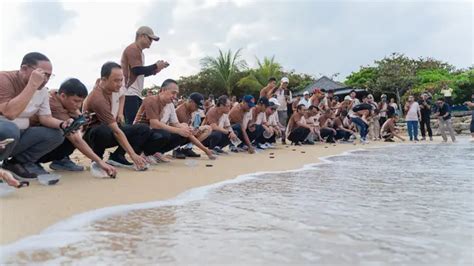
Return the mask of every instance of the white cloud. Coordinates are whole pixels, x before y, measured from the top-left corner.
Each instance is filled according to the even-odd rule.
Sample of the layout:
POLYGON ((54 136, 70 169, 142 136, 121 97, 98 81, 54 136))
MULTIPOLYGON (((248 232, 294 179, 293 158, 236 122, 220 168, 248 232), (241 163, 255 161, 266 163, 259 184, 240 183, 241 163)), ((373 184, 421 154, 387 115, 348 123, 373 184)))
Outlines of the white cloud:
POLYGON ((187 1, 160 1, 122 2, 110 1, 97 3, 89 2, 66 2, 43 6, 38 16, 28 16, 23 4, 1 3, 0 66, 2 70, 17 69, 23 55, 32 51, 44 52, 52 61, 56 78, 50 82, 51 87, 57 87, 66 77, 77 77, 90 87, 98 76, 101 65, 108 60, 119 61, 124 48, 133 41, 136 29, 142 25, 150 25, 162 39, 144 51, 147 65, 161 59, 169 61, 171 66, 155 76, 146 78, 146 85, 159 84, 166 78, 174 78, 197 73, 200 68, 200 59, 206 55, 215 56, 218 49, 226 50, 244 48, 242 54, 250 66, 255 66, 255 57, 274 56, 286 68, 315 75, 322 73, 329 75, 340 71, 342 79, 361 65, 371 64, 375 60, 394 52, 402 52, 412 57, 431 56, 448 62, 458 67, 469 67, 473 61, 473 4, 469 2, 412 2, 374 1, 370 2, 284 1, 221 1, 217 0, 187 1), (24 27, 26 22, 35 23, 33 27, 24 27), (57 25, 51 25, 49 21, 58 21, 57 25))

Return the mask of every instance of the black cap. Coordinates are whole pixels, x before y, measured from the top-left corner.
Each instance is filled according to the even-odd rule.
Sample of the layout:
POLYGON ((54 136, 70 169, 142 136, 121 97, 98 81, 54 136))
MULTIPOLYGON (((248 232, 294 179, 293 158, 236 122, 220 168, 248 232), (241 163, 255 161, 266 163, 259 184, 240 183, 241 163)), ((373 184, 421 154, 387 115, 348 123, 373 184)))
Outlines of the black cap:
POLYGON ((204 109, 204 96, 202 94, 195 92, 189 96, 189 99, 196 103, 199 109, 204 109))
POLYGON ((259 98, 259 99, 257 103, 260 104, 262 104, 266 106, 267 108, 269 105, 269 101, 267 97, 263 97, 259 98))

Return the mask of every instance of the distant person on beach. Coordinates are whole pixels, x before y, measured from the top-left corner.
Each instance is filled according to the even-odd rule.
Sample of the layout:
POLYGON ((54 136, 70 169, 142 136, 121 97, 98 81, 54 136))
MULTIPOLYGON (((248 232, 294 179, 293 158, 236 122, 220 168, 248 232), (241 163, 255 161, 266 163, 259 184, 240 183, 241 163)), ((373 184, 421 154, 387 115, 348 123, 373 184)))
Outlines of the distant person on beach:
POLYGON ((321 112, 323 112, 323 113, 319 118, 319 126, 320 136, 324 139, 325 139, 327 143, 335 143, 335 137, 337 133, 335 129, 333 127, 333 117, 334 119, 333 112, 329 109, 321 112))
POLYGON ((262 149, 272 148, 273 147, 270 142, 275 143, 275 132, 273 127, 269 126, 267 113, 272 114, 277 109, 272 109, 271 106, 274 106, 274 103, 269 101, 266 97, 261 97, 257 103, 257 105, 254 109, 253 113, 254 117, 253 119, 256 125, 257 126, 261 126, 263 131, 257 137, 255 143, 257 148, 262 149))
POLYGON ((335 139, 338 140, 349 141, 350 137, 355 134, 355 132, 344 125, 344 119, 347 115, 349 113, 345 110, 340 113, 334 119, 333 125, 333 129, 337 131, 336 132, 335 139))
MULTIPOLYGON (((256 125, 252 121, 252 114, 251 110, 255 105, 255 100, 253 96, 249 95, 245 95, 240 103, 232 108, 229 114, 229 119, 231 123, 232 127, 234 131, 237 135, 239 139, 244 143, 240 145, 247 145, 247 151, 251 154, 255 153, 255 149, 252 145, 252 141, 256 139, 256 125)), ((235 152, 239 151, 239 147, 231 146, 231 151, 235 152)))
POLYGON ((393 97, 392 99, 391 97, 389 105, 387 112, 387 117, 391 117, 389 116, 396 114, 399 116, 401 115, 400 112, 398 105, 393 97))
POLYGON ((218 154, 223 154, 224 150, 223 149, 229 145, 233 141, 237 141, 238 138, 231 126, 230 121, 228 115, 232 107, 230 102, 227 96, 223 95, 216 99, 216 106, 211 108, 207 113, 204 119, 203 124, 211 127, 212 131, 211 135, 203 141, 204 145, 218 154))
POLYGON ((355 106, 351 109, 352 112, 353 113, 349 115, 352 122, 352 123, 356 125, 360 136, 361 143, 364 144, 368 143, 367 137, 368 131, 368 120, 370 117, 372 113, 372 105, 366 103, 362 103, 355 106))
POLYGON ((421 118, 420 121, 420 126, 422 137, 421 141, 422 140, 426 140, 426 132, 427 130, 430 141, 434 140, 433 139, 433 135, 430 123, 431 110, 432 106, 431 100, 429 99, 428 94, 424 93, 423 93, 419 102, 421 118), (425 129, 426 126, 426 131, 425 129))
MULTIPOLYGON (((309 100, 309 105, 313 105, 316 106, 322 110, 324 109, 320 107, 320 104, 323 98, 324 98, 324 94, 323 90, 319 88, 315 88, 313 91, 311 96, 309 100)), ((306 108, 309 108, 309 106, 306 106, 306 108)))
POLYGON ((124 80, 124 85, 126 89, 125 103, 124 110, 126 123, 130 125, 133 123, 136 114, 142 102, 143 97, 142 92, 144 88, 144 78, 158 73, 169 65, 167 61, 159 60, 153 64, 148 66, 144 66, 145 62, 145 58, 143 50, 150 48, 153 41, 158 41, 160 38, 156 36, 151 28, 146 26, 142 26, 136 31, 135 41, 126 48, 122 53, 121 64, 123 70, 124 80))
POLYGON ((370 140, 371 138, 374 142, 375 141, 380 139, 380 127, 379 118, 380 120, 378 105, 375 101, 375 100, 372 94, 367 95, 367 103, 371 105, 372 105, 373 115, 370 117, 369 122, 369 132, 368 134, 370 140))
POLYGON ((440 92, 444 95, 444 99, 445 103, 446 103, 450 106, 452 106, 453 102, 452 99, 452 95, 453 89, 449 87, 447 83, 444 83, 440 92))
POLYGON ((396 124, 398 121, 398 115, 394 114, 396 115, 391 116, 382 126, 381 133, 383 138, 385 142, 394 142, 393 138, 396 137, 401 140, 404 141, 406 140, 399 134, 399 130, 396 128, 396 124))
POLYGON ((266 86, 260 90, 259 98, 260 97, 266 97, 267 99, 272 97, 273 94, 276 87, 276 78, 274 77, 270 77, 266 86))
POLYGON ((208 110, 213 107, 215 106, 215 98, 213 94, 211 94, 207 97, 209 98, 204 102, 204 113, 207 114, 208 110))
POLYGON ((306 90, 303 94, 303 98, 300 99, 298 104, 296 105, 300 105, 303 104, 307 110, 311 104, 310 99, 310 93, 307 91, 306 90))
MULTIPOLYGON (((74 151, 77 148, 85 155, 94 162, 110 176, 116 176, 116 169, 105 162, 98 156, 94 152, 82 137, 82 134, 78 131, 65 135, 65 139, 62 144, 39 159, 37 163, 43 163, 52 162, 49 167, 54 170, 77 171, 83 171, 84 167, 76 164, 69 159, 69 157, 74 151)), ((87 89, 83 83, 77 79, 71 78, 62 83, 58 91, 54 90, 49 92, 49 100, 52 116, 57 119, 62 120, 75 119, 81 114, 80 109, 88 93, 87 89)))
POLYGON ((387 100, 387 95, 382 93, 380 102, 378 103, 379 115, 379 125, 383 125, 387 119, 388 115, 389 104, 387 100))
POLYGON ((330 89, 331 90, 328 90, 320 102, 318 107, 322 110, 325 110, 332 109, 333 100, 335 96, 334 95, 334 90, 330 89))
POLYGON ((48 173, 41 165, 36 163, 39 158, 51 151, 61 144, 64 139, 61 129, 68 127, 73 119, 61 120, 52 117, 49 103, 47 83, 52 76, 52 64, 46 56, 40 53, 34 52, 25 55, 22 60, 20 70, 14 71, 0 71, 0 126, 1 130, 0 135, 1 140, 12 137, 13 141, 0 154, 0 159, 4 159, 2 168, 10 171, 18 177, 26 179, 34 179, 39 175, 48 173), (37 114, 41 125, 33 127, 30 124, 30 118, 37 114))
POLYGON ((408 100, 405 105, 404 109, 406 113, 405 120, 407 124, 407 129, 410 141, 419 141, 418 136, 418 130, 419 118, 421 117, 420 108, 419 104, 415 100, 414 96, 410 95, 408 98, 408 100))
POLYGON ((307 125, 304 115, 306 111, 306 108, 304 104, 297 105, 296 111, 290 118, 287 128, 287 132, 288 140, 290 140, 292 145, 301 145, 311 131, 311 126, 307 125))
POLYGON ((452 126, 451 111, 449 104, 445 102, 444 97, 439 97, 436 104, 437 104, 437 112, 435 115, 438 119, 439 125, 439 129, 444 142, 447 142, 446 129, 449 133, 453 142, 455 142, 456 141, 455 134, 454 130, 452 126))
MULTIPOLYGON (((472 111, 471 118, 470 129, 472 140, 474 140, 474 111, 472 111)), ((474 92, 471 96, 471 102, 467 101, 463 104, 466 105, 468 108, 473 109, 474 109, 474 92)))
MULTIPOLYGON (((163 161, 162 154, 167 152, 173 150, 173 157, 179 159, 185 159, 186 155, 178 148, 190 142, 197 146, 206 153, 210 159, 215 159, 214 154, 198 140, 195 135, 199 135, 197 131, 186 122, 180 123, 173 101, 177 96, 179 92, 179 88, 176 81, 171 79, 166 79, 162 84, 160 93, 158 95, 146 97, 139 109, 135 120, 134 125, 140 124, 149 126, 152 132, 146 146, 143 151, 146 159, 151 163, 158 163, 163 161)), ((201 95, 194 95, 199 97, 195 98, 199 105, 192 100, 186 102, 193 104, 192 109, 196 111, 199 107, 203 108, 204 97, 201 95)), ((190 121, 185 117, 190 115, 181 113, 182 121, 190 121)), ((185 105, 180 108, 186 108, 185 105)))
POLYGON ((112 98, 112 94, 119 91, 121 89, 124 76, 120 65, 114 62, 107 62, 101 68, 101 76, 100 80, 94 87, 92 91, 88 96, 83 107, 84 112, 91 114, 91 119, 85 130, 83 138, 93 150, 96 155, 102 159, 106 149, 118 146, 116 150, 110 154, 107 163, 117 167, 134 168, 137 170, 146 170, 146 162, 140 155, 150 134, 149 128, 143 125, 119 125, 116 118, 113 113, 112 98), (129 162, 125 157, 125 151, 131 158, 133 163, 129 162))
POLYGON ((282 125, 286 127, 288 119, 291 114, 289 114, 288 109, 291 109, 292 97, 292 93, 288 88, 289 80, 287 77, 283 77, 280 82, 278 89, 276 89, 274 94, 279 104, 278 109, 277 109, 279 121, 282 125))
MULTIPOLYGON (((276 134, 275 135, 276 138, 281 138, 282 142, 282 144, 286 144, 286 126, 281 123, 280 117, 280 113, 278 113, 278 108, 280 107, 281 103, 276 98, 272 98, 269 100, 270 104, 270 105, 266 112, 267 118, 269 124, 274 130, 276 134), (276 109, 275 113, 272 111, 276 109)), ((286 125, 286 118, 284 121, 286 125)), ((286 114, 286 109, 285 112, 286 114)))

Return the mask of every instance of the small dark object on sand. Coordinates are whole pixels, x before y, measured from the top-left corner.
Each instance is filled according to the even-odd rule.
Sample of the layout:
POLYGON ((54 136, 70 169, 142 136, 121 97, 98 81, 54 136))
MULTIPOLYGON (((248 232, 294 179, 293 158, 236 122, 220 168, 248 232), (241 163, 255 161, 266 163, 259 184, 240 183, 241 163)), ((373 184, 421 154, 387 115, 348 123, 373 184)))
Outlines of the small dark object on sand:
POLYGON ((307 153, 305 151, 301 151, 301 153, 307 153))
POLYGON ((270 159, 276 158, 273 156, 269 156, 270 159))
POLYGON ((206 164, 206 167, 213 167, 213 165, 211 164, 206 164))
POLYGON ((328 146, 325 146, 325 148, 328 148, 328 146))
POLYGON ((296 149, 292 149, 292 151, 296 151, 296 149))

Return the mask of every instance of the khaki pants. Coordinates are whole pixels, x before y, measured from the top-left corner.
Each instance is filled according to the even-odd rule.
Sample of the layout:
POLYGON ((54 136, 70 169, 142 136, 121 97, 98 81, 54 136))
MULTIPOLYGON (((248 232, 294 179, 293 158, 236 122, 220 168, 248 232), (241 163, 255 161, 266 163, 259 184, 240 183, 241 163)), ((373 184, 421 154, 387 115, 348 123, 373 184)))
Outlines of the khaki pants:
POLYGON ((442 137, 444 141, 447 141, 447 138, 445 130, 448 129, 450 135, 453 142, 456 140, 455 135, 455 133, 452 126, 452 120, 450 119, 444 120, 443 118, 439 118, 438 120, 439 124, 439 129, 442 137))

